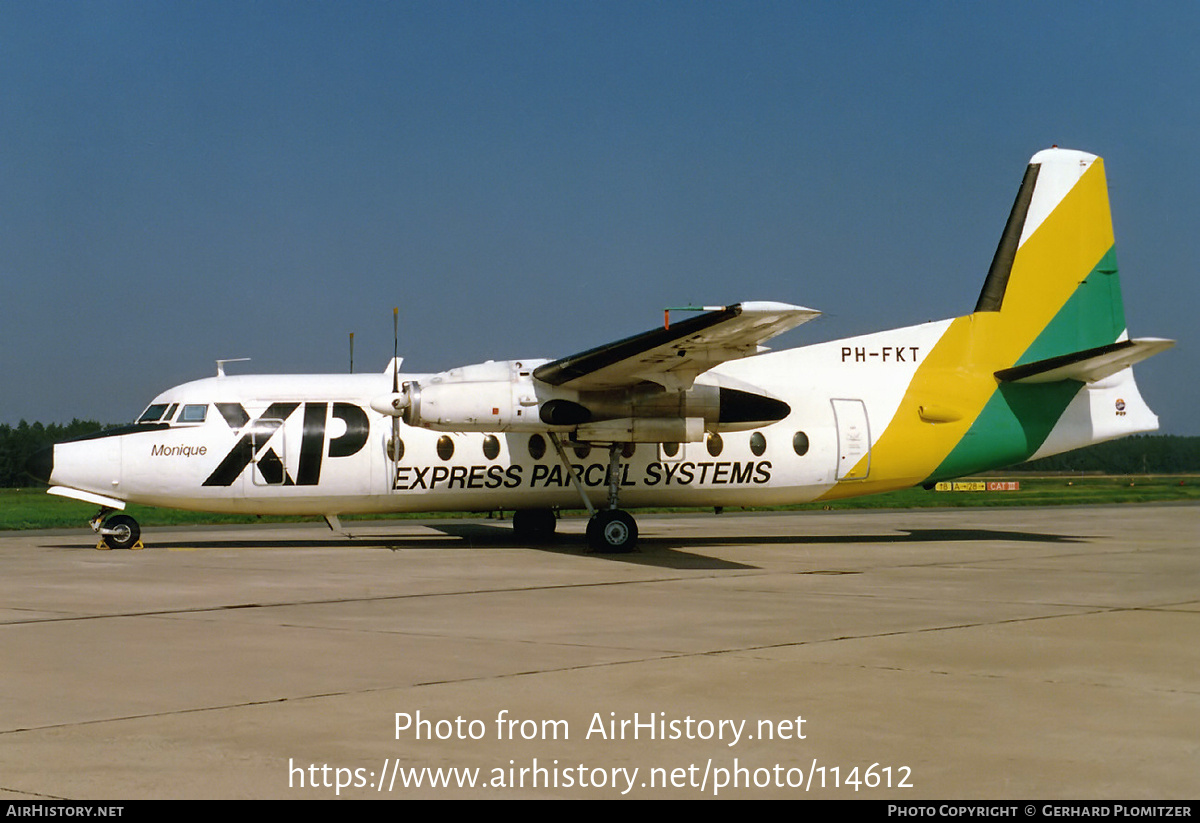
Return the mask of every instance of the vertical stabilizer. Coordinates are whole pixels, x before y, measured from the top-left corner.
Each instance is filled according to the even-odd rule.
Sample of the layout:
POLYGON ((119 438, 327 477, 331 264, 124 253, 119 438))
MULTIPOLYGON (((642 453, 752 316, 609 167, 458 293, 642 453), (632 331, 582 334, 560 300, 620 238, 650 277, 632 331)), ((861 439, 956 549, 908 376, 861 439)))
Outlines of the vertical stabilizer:
MULTIPOLYGON (((1025 173, 973 313, 953 320, 921 362, 872 453, 872 482, 891 489, 1001 467, 1056 451, 1157 428, 1157 420, 1138 394, 1128 365, 1170 345, 1170 341, 1132 341, 1128 344, 1103 159, 1085 152, 1052 148, 1033 155, 1025 173)), ((828 497, 854 493, 842 483, 828 497)))
POLYGON ((1103 160, 1080 151, 1049 149, 1033 156, 975 312, 999 312, 998 333, 1024 346, 1011 365, 1019 365, 1114 343, 1126 331, 1103 160))

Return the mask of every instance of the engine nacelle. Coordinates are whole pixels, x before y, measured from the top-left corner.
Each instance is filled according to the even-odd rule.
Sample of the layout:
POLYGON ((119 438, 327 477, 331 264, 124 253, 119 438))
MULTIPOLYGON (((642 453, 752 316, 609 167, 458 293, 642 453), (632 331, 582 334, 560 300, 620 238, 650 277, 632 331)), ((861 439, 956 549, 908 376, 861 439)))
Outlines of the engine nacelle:
POLYGON ((650 382, 626 389, 579 392, 546 384, 532 377, 533 369, 543 361, 491 361, 445 372, 417 381, 404 382, 402 392, 377 397, 370 405, 380 412, 402 417, 408 425, 449 432, 559 431, 576 433, 577 438, 601 442, 689 442, 701 439, 704 431, 746 430, 775 422, 790 413, 788 404, 755 391, 754 387, 738 383, 734 386, 697 381, 688 391, 672 391, 650 382))
POLYGON ((646 417, 608 420, 580 425, 576 430, 575 439, 586 442, 644 442, 651 443, 674 442, 698 442, 704 439, 705 425, 703 419, 695 417, 687 418, 656 418, 646 417))
POLYGON ((530 361, 490 361, 443 372, 418 382, 414 381, 404 383, 402 398, 393 404, 408 425, 441 431, 464 432, 539 431, 569 427, 550 427, 538 418, 539 401, 531 371, 544 360, 530 361))
POLYGON ((522 424, 527 421, 533 424, 532 429, 544 430, 546 426, 537 417, 536 399, 527 405, 523 405, 518 385, 510 380, 475 382, 447 382, 424 384, 411 383, 406 388, 409 401, 402 418, 411 426, 419 426, 441 431, 505 431, 523 428, 522 424))
MULTIPOLYGON (((673 420, 678 422, 700 420, 707 431, 740 431, 754 429, 781 420, 790 413, 790 407, 784 402, 755 391, 754 387, 739 383, 740 388, 697 381, 688 391, 673 391, 648 383, 622 392, 580 392, 578 404, 590 411, 592 422, 632 419, 662 421, 673 420)), ((687 442, 701 439, 702 435, 683 437, 661 438, 660 442, 667 441, 687 442)), ((686 431, 692 432, 695 424, 690 424, 686 431)), ((638 443, 645 439, 644 435, 635 439, 638 443)))

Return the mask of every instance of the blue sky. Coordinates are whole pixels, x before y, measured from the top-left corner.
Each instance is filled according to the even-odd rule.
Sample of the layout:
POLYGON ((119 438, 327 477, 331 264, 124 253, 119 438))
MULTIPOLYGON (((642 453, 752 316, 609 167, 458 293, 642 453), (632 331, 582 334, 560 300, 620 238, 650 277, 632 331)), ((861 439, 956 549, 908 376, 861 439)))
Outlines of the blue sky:
POLYGON ((411 371, 432 371, 492 358, 561 356, 655 326, 665 305, 763 299, 810 305, 827 315, 775 341, 780 348, 963 314, 971 311, 1029 156, 1052 144, 1095 152, 1106 159, 1130 333, 1178 339, 1178 347, 1137 367, 1140 387, 1168 433, 1200 435, 1195 227, 1200 221, 1200 109, 1199 6, 1192 4, 1005 3, 109 2, 6 2, 0 5, 0 245, 0 421, 129 420, 165 387, 215 373, 215 358, 252 357, 244 371, 346 371, 349 332, 356 333, 355 370, 382 370, 392 352, 392 306, 400 306, 402 352, 411 371))

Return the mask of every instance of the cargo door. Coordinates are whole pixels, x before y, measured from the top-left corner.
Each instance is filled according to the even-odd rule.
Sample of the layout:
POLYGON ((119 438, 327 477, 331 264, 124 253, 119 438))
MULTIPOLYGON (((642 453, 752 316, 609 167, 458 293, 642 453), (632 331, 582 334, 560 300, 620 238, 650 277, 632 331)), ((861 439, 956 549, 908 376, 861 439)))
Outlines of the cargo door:
POLYGON ((857 399, 832 399, 838 438, 838 451, 837 480, 858 480, 868 478, 870 466, 871 440, 868 420, 864 402, 857 399))

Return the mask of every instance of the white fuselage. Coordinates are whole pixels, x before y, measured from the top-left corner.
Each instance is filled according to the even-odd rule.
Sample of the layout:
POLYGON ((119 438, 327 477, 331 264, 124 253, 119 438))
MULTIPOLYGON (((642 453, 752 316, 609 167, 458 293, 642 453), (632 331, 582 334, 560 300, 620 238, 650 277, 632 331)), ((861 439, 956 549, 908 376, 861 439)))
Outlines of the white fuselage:
MULTIPOLYGON (((266 514, 336 514, 450 510, 471 511, 556 507, 579 508, 584 505, 548 435, 536 432, 456 433, 413 427, 371 409, 371 400, 389 392, 391 375, 380 374, 220 376, 183 384, 158 395, 151 406, 177 407, 171 423, 143 424, 130 433, 57 445, 51 483, 126 502, 196 510, 266 514), (204 422, 182 422, 184 408, 204 407, 204 422), (395 434, 402 446, 388 450, 395 434)), ((951 321, 944 321, 726 362, 711 374, 758 386, 789 405, 791 414, 778 422, 749 430, 708 433, 700 442, 628 444, 621 465, 620 504, 625 507, 773 505, 811 501, 839 486, 864 493, 912 485, 924 478, 892 476, 885 465, 871 465, 871 446, 892 421, 913 375, 951 321)), ((602 446, 574 448, 568 443, 565 455, 593 505, 601 509, 608 498, 608 450, 602 446)), ((401 375, 401 380, 421 380, 426 375, 401 375)))
MULTIPOLYGON (((452 433, 413 427, 371 410, 371 400, 389 391, 391 375, 380 374, 223 376, 186 383, 160 394, 152 405, 207 408, 202 423, 179 422, 181 410, 170 424, 142 425, 145 430, 58 445, 52 483, 142 504, 219 512, 341 514, 401 511, 486 510, 583 506, 580 496, 546 433, 452 433), (395 431, 403 447, 399 454, 388 450, 395 431)), ((842 418, 841 442, 857 439, 857 453, 868 453, 872 429, 886 425, 926 347, 935 342, 944 325, 936 323, 893 332, 762 355, 724 364, 714 372, 759 386, 790 405, 792 414, 779 422, 752 430, 711 433, 696 443, 630 443, 621 462, 621 506, 745 506, 803 502, 816 498, 837 483, 840 462, 850 459, 839 446, 839 413, 842 418), (844 389, 831 395, 830 384, 844 389)), ((603 447, 566 447, 566 456, 595 507, 608 499, 608 450, 603 447)), ((401 375, 401 380, 420 380, 425 375, 401 375)))

